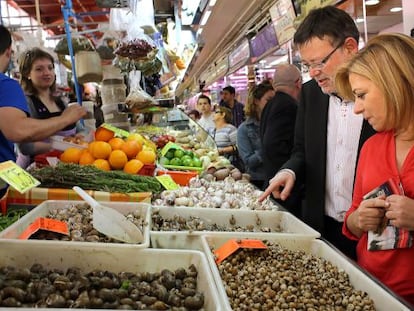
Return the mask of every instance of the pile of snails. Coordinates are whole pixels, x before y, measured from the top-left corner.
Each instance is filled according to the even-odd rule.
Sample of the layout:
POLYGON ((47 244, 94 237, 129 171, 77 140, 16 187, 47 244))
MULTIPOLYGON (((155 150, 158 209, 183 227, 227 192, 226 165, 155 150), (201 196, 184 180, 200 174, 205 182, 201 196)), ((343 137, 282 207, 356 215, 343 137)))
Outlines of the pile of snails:
MULTIPOLYGON (((70 241, 92 242, 121 243, 121 242, 108 237, 105 235, 97 231, 93 226, 92 218, 93 210, 89 204, 85 203, 80 203, 78 204, 70 204, 64 207, 54 207, 50 208, 48 215, 44 216, 46 217, 66 222, 68 224, 69 236, 59 234, 47 231, 40 231, 31 236, 32 239, 48 239, 70 241)), ((127 219, 131 221, 142 231, 147 224, 139 209, 137 209, 133 212, 125 215, 127 219)))
POLYGON ((17 268, 13 266, 6 266, 0 267, 0 307, 51 308, 79 308, 102 309, 144 310, 171 310, 176 311, 199 310, 204 306, 204 294, 197 291, 197 268, 192 264, 188 269, 180 268, 174 271, 166 269, 153 273, 147 272, 137 273, 127 272, 113 273, 108 271, 96 270, 84 274, 78 267, 73 267, 66 270, 54 269, 48 270, 40 264, 35 264, 30 268, 17 268))
POLYGON ((355 289, 350 283, 347 273, 332 264, 326 260, 301 251, 293 251, 271 242, 265 242, 269 248, 263 250, 241 249, 220 263, 218 267, 223 284, 231 306, 233 310, 330 310, 334 311, 347 310, 362 310, 366 311, 375 310, 374 302, 365 292, 355 289))
POLYGON ((228 177, 221 181, 210 181, 196 177, 191 179, 188 186, 182 187, 176 190, 168 190, 161 192, 160 197, 152 201, 154 205, 162 206, 169 205, 208 208, 238 209, 253 210, 276 210, 279 208, 268 199, 260 203, 258 199, 263 192, 258 189, 253 185, 247 182, 241 181, 235 181, 232 177, 228 177))
POLYGON ((261 225, 261 221, 258 215, 256 215, 255 223, 244 226, 238 225, 235 217, 232 214, 225 225, 221 225, 213 222, 207 219, 203 219, 197 216, 192 216, 186 217, 176 214, 171 217, 163 217, 159 209, 155 208, 152 211, 152 217, 151 230, 156 231, 210 231, 233 232, 282 232, 281 225, 276 223, 271 227, 265 227, 261 225))

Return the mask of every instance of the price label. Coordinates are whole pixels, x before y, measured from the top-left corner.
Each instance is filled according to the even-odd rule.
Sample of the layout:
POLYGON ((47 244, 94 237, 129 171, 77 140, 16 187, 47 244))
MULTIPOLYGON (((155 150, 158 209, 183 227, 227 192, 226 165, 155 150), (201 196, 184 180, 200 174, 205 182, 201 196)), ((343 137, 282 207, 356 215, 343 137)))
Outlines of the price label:
POLYGON ((238 240, 234 239, 230 239, 219 248, 214 251, 215 259, 217 264, 218 264, 231 255, 240 248, 261 249, 266 249, 267 247, 261 240, 249 239, 238 240))
POLYGON ((40 182, 27 172, 12 161, 7 161, 0 164, 0 178, 13 187, 22 194, 34 187, 39 186, 40 182))
POLYGON ((121 129, 106 123, 103 123, 101 126, 111 131, 112 131, 119 136, 123 137, 127 137, 131 134, 128 131, 121 129))
POLYGON ((19 239, 27 239, 32 235, 38 231, 41 230, 49 231, 58 233, 66 235, 69 235, 69 231, 68 226, 66 222, 47 218, 39 217, 25 229, 19 237, 19 239))
POLYGON ((165 175, 156 176, 157 180, 163 185, 166 190, 175 190, 179 188, 179 185, 175 183, 175 182, 171 177, 170 175, 164 174, 165 175))

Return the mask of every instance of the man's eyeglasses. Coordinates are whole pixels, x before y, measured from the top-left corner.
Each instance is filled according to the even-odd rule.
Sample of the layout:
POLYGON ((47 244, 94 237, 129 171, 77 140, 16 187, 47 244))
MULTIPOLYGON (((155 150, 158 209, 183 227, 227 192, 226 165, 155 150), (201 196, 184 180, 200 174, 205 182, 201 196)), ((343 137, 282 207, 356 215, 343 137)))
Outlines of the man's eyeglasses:
POLYGON ((302 72, 304 73, 308 73, 311 69, 315 69, 319 70, 323 69, 326 64, 330 58, 344 43, 344 41, 341 42, 341 43, 337 45, 335 49, 333 50, 325 57, 319 62, 310 64, 302 63, 301 64, 302 72))

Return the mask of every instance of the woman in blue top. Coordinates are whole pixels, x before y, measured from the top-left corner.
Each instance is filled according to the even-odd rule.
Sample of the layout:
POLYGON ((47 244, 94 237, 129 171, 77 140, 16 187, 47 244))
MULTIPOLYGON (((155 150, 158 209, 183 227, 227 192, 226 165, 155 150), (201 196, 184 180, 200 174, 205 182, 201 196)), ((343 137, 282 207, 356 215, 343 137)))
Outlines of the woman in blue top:
POLYGON ((244 111, 247 118, 239 127, 237 133, 237 149, 245 167, 246 173, 250 174, 252 183, 262 190, 264 184, 266 175, 262 156, 262 147, 260 137, 260 118, 263 109, 269 100, 274 96, 275 92, 271 84, 266 82, 263 82, 252 89, 249 94, 248 101, 244 108, 244 111))

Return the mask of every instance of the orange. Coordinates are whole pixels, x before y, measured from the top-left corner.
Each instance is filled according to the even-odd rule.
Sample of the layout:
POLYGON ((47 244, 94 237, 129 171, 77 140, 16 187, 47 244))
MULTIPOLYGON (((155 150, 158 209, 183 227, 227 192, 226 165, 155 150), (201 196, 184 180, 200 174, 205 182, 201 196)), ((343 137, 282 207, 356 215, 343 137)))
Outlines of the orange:
POLYGON ((144 165, 140 160, 136 159, 131 159, 133 160, 129 160, 125 165, 123 169, 124 172, 132 174, 137 174, 141 169, 144 165))
POLYGON ((112 170, 111 169, 110 165, 108 161, 103 159, 96 159, 92 164, 96 167, 102 170, 108 171, 112 170))
POLYGON ((90 154, 93 154, 93 150, 96 143, 98 142, 95 141, 93 141, 89 143, 87 148, 90 154))
POLYGON ((69 147, 61 154, 60 159, 62 162, 69 163, 74 163, 78 164, 83 150, 72 147, 69 147))
POLYGON ((123 168, 128 161, 127 155, 121 150, 115 150, 111 152, 109 158, 109 162, 112 168, 115 169, 123 169, 123 168))
POLYGON ((142 150, 142 146, 138 141, 134 140, 129 140, 131 141, 127 141, 122 145, 121 150, 124 151, 128 158, 131 159, 137 156, 138 152, 139 152, 142 150))
POLYGON ((156 156, 155 152, 151 150, 147 149, 143 149, 145 150, 140 151, 137 156, 136 158, 145 164, 152 164, 155 162, 156 156))
POLYGON ((135 140, 142 144, 144 143, 145 139, 141 134, 137 133, 130 133, 126 140, 128 141, 133 140, 135 140))
POLYGON ((94 164, 92 163, 96 160, 95 159, 87 149, 86 149, 82 152, 81 156, 79 160, 79 164, 81 165, 85 165, 94 164))
POLYGON ((109 156, 112 150, 111 146, 109 143, 101 141, 96 141, 93 146, 92 149, 91 155, 95 158, 98 159, 107 159, 109 156))
POLYGON ((114 150, 120 150, 125 143, 125 142, 122 138, 116 137, 112 138, 107 142, 111 145, 113 151, 114 150))
POLYGON ((103 127, 99 127, 95 132, 95 140, 98 141, 102 141, 107 142, 112 138, 115 136, 114 132, 107 129, 103 127))

